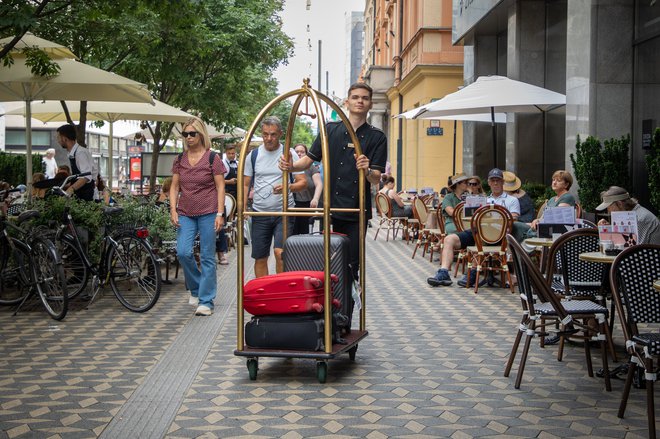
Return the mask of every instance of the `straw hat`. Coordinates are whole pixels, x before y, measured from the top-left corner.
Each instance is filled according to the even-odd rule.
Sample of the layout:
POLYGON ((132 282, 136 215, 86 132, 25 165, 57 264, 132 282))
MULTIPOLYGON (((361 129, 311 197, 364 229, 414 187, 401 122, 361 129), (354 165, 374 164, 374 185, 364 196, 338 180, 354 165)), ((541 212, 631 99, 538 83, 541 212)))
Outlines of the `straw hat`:
POLYGON ((504 183, 503 188, 504 191, 512 192, 518 190, 521 186, 521 180, 512 172, 508 171, 504 171, 503 174, 504 183))
POLYGON ((451 186, 449 187, 454 187, 459 183, 465 181, 466 181, 470 178, 463 173, 460 173, 453 176, 451 182, 451 186))

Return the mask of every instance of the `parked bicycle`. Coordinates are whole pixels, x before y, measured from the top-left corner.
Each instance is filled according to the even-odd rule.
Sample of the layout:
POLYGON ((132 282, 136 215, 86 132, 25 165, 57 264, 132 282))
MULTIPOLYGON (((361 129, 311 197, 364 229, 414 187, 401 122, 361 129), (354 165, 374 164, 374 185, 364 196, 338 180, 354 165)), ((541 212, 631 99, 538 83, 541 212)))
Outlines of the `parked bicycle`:
MULTIPOLYGON (((123 209, 119 207, 103 207, 104 224, 100 228, 103 235, 101 242, 100 259, 98 263, 93 263, 85 250, 70 211, 65 209, 61 224, 56 233, 56 243, 62 255, 70 298, 75 297, 85 289, 91 274, 92 282, 92 292, 89 304, 93 302, 102 288, 109 284, 120 303, 131 311, 144 312, 152 308, 159 298, 161 287, 160 265, 147 239, 149 233, 146 227, 125 226, 113 231, 110 219, 113 215, 119 214, 123 209)), ((90 173, 71 175, 62 183, 62 188, 71 181, 90 173)), ((61 196, 69 195, 56 185, 50 193, 61 196)))
MULTIPOLYGON (((26 230, 20 226, 25 222, 40 215, 36 210, 25 211, 18 216, 16 225, 9 221, 6 216, 1 213, 5 209, 0 208, 0 305, 17 305, 14 316, 32 295, 37 294, 48 313, 54 320, 61 320, 66 316, 68 309, 68 297, 62 260, 53 242, 47 238, 41 229, 26 230), (9 235, 8 230, 12 231, 13 237, 9 235)), ((14 190, 0 191, 0 206, 4 204, 7 195, 14 190)))

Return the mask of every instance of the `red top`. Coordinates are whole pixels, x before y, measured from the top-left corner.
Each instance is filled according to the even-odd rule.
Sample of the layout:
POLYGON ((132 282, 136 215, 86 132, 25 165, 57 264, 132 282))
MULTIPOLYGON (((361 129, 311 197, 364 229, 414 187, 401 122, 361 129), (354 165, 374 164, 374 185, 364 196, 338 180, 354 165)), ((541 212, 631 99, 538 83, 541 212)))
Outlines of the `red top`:
POLYGON ((209 162, 210 150, 207 150, 194 167, 191 165, 188 159, 188 151, 184 152, 180 160, 176 158, 172 167, 172 174, 179 174, 179 183, 180 195, 177 205, 177 212, 182 215, 190 217, 199 216, 218 212, 218 194, 215 186, 214 175, 224 175, 225 171, 222 158, 219 154, 216 156, 212 165, 209 162))

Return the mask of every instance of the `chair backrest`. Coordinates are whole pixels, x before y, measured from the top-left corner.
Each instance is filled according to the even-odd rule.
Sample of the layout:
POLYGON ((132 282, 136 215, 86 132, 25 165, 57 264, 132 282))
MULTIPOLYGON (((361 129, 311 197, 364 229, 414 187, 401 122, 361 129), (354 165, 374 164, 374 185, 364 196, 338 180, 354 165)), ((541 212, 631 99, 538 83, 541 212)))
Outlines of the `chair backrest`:
POLYGON ((526 252, 510 233, 505 237, 513 262, 518 284, 518 289, 522 299, 526 304, 530 317, 535 315, 534 305, 537 300, 541 303, 550 302, 561 320, 566 318, 567 312, 556 295, 552 293, 549 287, 546 283, 536 263, 532 261, 526 252))
POLYGON ((549 251, 546 275, 547 282, 551 282, 553 274, 559 271, 562 275, 565 293, 569 295, 570 287, 599 287, 602 280, 602 265, 590 262, 579 260, 580 253, 599 251, 599 240, 597 228, 581 228, 564 233, 555 241, 549 251))
POLYGON ((436 216, 436 221, 439 229, 443 235, 446 234, 445 224, 442 212, 442 205, 439 205, 433 214, 436 216))
POLYGON ((576 202, 575 209, 575 218, 582 218, 582 214, 583 212, 582 208, 580 204, 576 202))
POLYGON ((377 209, 381 216, 381 217, 385 217, 390 218, 391 216, 391 208, 390 201, 389 197, 382 193, 378 193, 376 196, 376 201, 377 209))
POLYGON ((236 201, 234 197, 230 194, 225 194, 225 207, 226 221, 233 221, 236 210, 236 201))
POLYGON ((610 273, 610 280, 613 292, 613 296, 619 313, 627 340, 631 340, 631 334, 626 333, 626 329, 633 329, 634 334, 636 323, 660 323, 660 292, 653 288, 654 281, 660 280, 660 245, 643 244, 630 247, 618 255, 612 265, 610 273))
POLYGON ((536 219, 541 219, 543 215, 545 209, 548 202, 547 198, 542 204, 537 212, 536 219))
POLYGON ((489 204, 483 206, 476 210, 471 222, 471 228, 474 235, 475 243, 480 250, 484 246, 501 244, 503 251, 506 247, 505 236, 511 232, 513 219, 509 211, 505 208, 501 206, 493 204, 489 204))
POLYGON ((428 208, 424 201, 421 197, 415 197, 412 204, 414 217, 417 219, 422 227, 425 225, 428 218, 428 208))
POLYGON ((464 231, 465 229, 463 222, 465 203, 466 202, 462 201, 454 207, 452 218, 456 228, 458 232, 464 231))

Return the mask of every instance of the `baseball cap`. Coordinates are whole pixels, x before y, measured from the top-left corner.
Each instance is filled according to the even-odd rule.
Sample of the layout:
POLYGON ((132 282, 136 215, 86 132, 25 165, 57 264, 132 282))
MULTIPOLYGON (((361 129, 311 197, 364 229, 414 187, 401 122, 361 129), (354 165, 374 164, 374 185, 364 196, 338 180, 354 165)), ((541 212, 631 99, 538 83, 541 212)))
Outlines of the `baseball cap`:
POLYGON ((494 178, 504 179, 504 176, 503 171, 498 168, 494 168, 490 170, 487 179, 494 178))
POLYGON ((611 186, 608 190, 601 192, 601 197, 602 203, 595 208, 599 211, 607 209, 612 203, 617 201, 626 200, 630 198, 629 193, 623 188, 616 186, 611 186))

